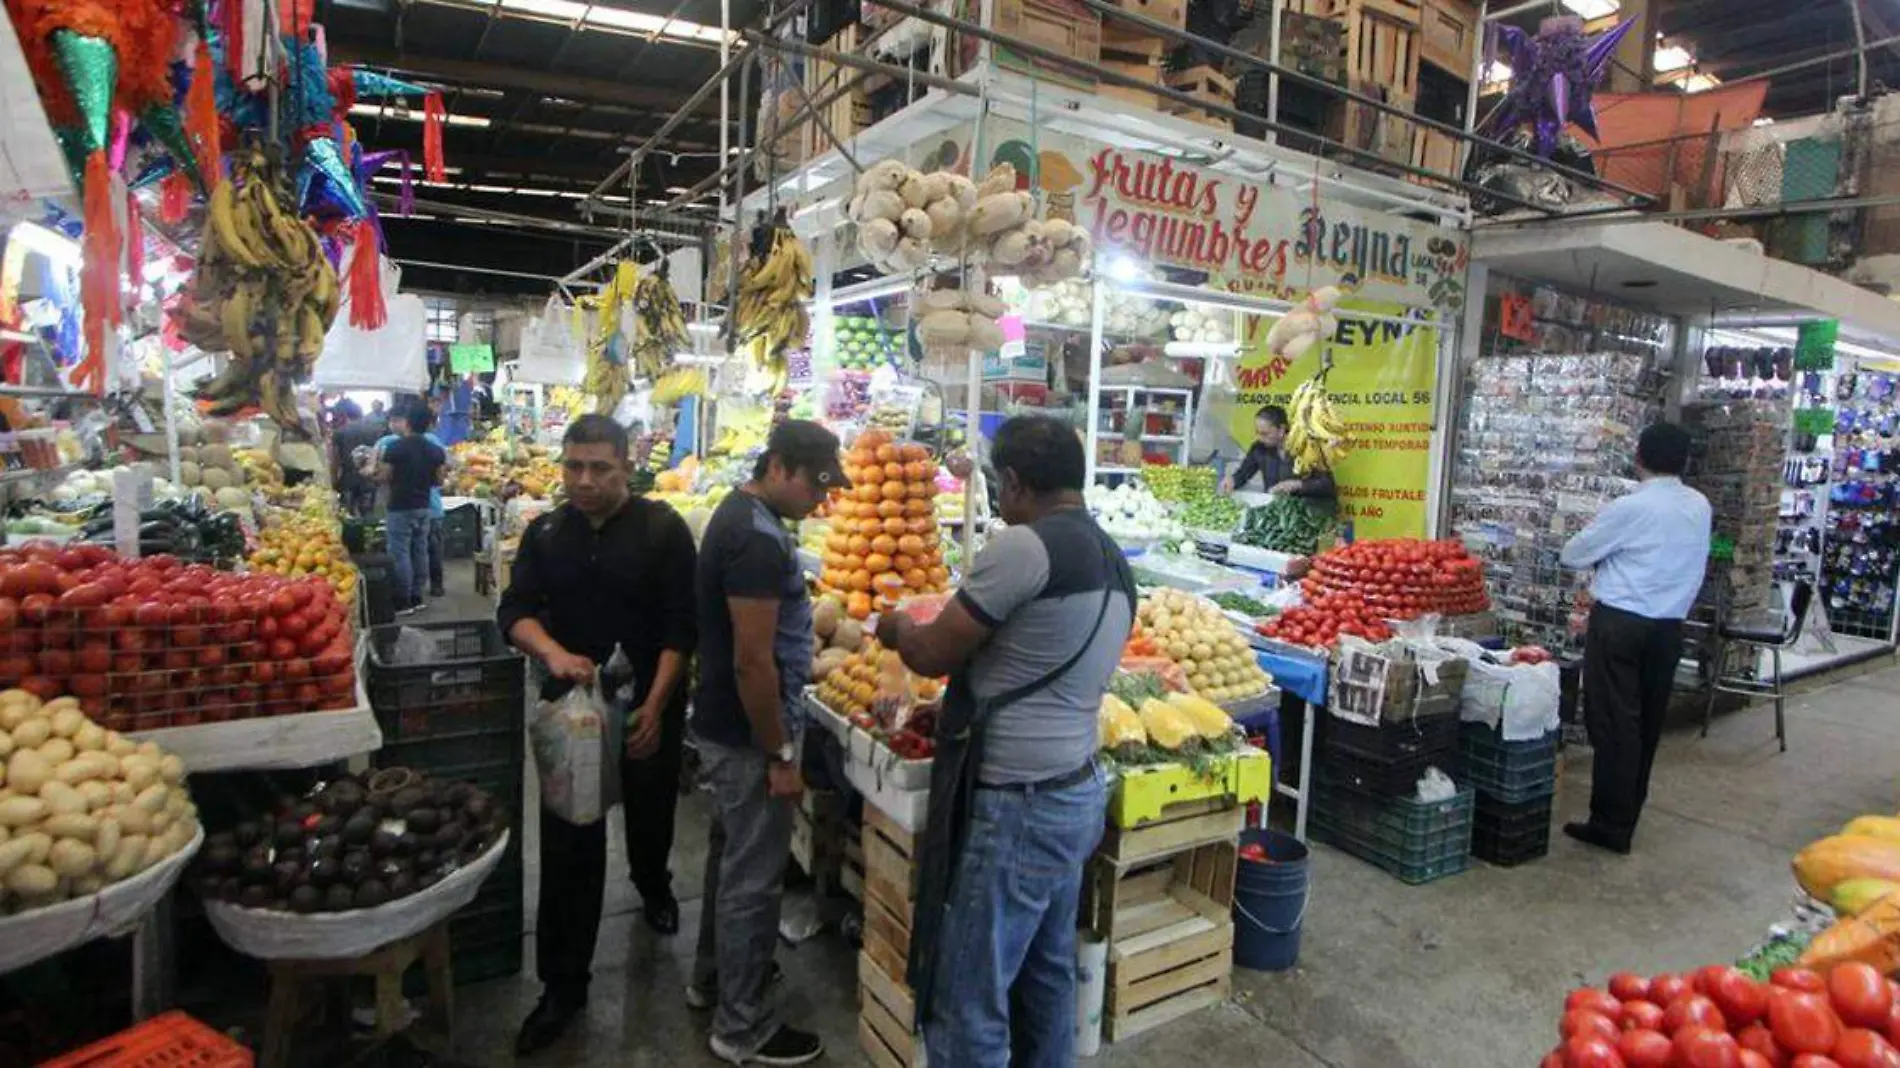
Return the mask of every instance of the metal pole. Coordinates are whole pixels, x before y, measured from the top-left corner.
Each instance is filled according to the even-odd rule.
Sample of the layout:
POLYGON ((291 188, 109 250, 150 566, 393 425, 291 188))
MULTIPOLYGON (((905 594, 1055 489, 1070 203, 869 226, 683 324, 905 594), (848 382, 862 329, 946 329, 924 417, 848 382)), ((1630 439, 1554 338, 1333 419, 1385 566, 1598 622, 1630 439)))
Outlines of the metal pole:
POLYGON ((1900 35, 1892 35, 1872 42, 1772 68, 1766 71, 1728 80, 1723 84, 1729 86, 1755 80, 1772 78, 1801 69, 1859 55, 1864 56, 1866 52, 1900 43, 1900 35))
MULTIPOLYGON (((1269 57, 1276 66, 1281 62, 1283 41, 1283 0, 1272 0, 1269 9, 1270 18, 1269 57)), ((1274 70, 1268 74, 1268 95, 1267 116, 1277 122, 1279 115, 1280 81, 1278 71, 1274 70)), ((1278 135, 1269 130, 1266 140, 1272 144, 1278 144, 1278 135)))
MULTIPOLYGON (((739 305, 740 268, 749 234, 743 215, 743 207, 746 167, 749 162, 746 110, 750 87, 750 71, 757 61, 757 49, 748 49, 746 61, 741 63, 738 108, 738 151, 735 158, 738 168, 735 175, 734 218, 727 265, 728 277, 726 299, 731 310, 724 321, 728 353, 737 335, 737 309, 739 305)), ((721 174, 733 163, 723 163, 721 174)))
MULTIPOLYGON (((751 57, 752 49, 748 48, 723 63, 720 69, 697 89, 680 108, 671 115, 656 132, 638 147, 578 204, 584 206, 599 199, 602 194, 619 181, 629 168, 636 165, 710 96, 713 90, 722 85, 731 71, 751 57)), ((724 124, 722 120, 722 137, 724 132, 724 124)))
POLYGON ((1484 14, 1481 18, 1481 23, 1491 21, 1499 21, 1526 12, 1555 7, 1551 0, 1525 0, 1494 13, 1484 14))
POLYGON ((169 345, 160 345, 163 355, 164 420, 169 464, 169 478, 174 486, 181 486, 180 471, 179 437, 174 376, 174 355, 169 345))
POLYGON ((1479 19, 1472 44, 1470 74, 1468 79, 1464 117, 1464 128, 1468 139, 1460 144, 1456 158, 1457 175, 1462 176, 1467 173, 1476 145, 1477 112, 1483 80, 1488 71, 1485 60, 1488 11, 1490 0, 1480 0, 1479 19))
POLYGON ((1713 219, 1760 218, 1872 208, 1900 205, 1900 193, 1873 196, 1836 198, 1755 207, 1694 209, 1621 215, 1578 217, 1560 216, 1526 223, 1506 222, 1476 224, 1473 228, 1487 230, 1540 229, 1556 226, 1595 225, 1621 225, 1633 223, 1687 221, 1713 219))
POLYGON ((1858 81, 1857 99, 1863 101, 1867 99, 1869 74, 1867 59, 1867 45, 1864 21, 1858 0, 1846 0, 1852 19, 1857 45, 1858 81))
MULTIPOLYGON (((730 145, 731 86, 729 79, 720 79, 718 147, 718 164, 722 168, 730 161, 730 145)), ((720 69, 725 69, 730 64, 730 30, 731 0, 720 0, 720 22, 721 36, 719 48, 720 69)), ((717 218, 721 224, 727 224, 728 199, 722 182, 718 191, 717 218)), ((708 279, 713 266, 709 253, 701 268, 708 279)), ((706 289, 702 281, 702 296, 706 289)))
POLYGON ((1092 281, 1092 303, 1088 381, 1087 423, 1085 439, 1086 450, 1085 485, 1093 485, 1097 466, 1098 448, 1103 336, 1105 325, 1105 287, 1099 272, 1092 281))
POLYGON ((597 286, 597 283, 576 280, 552 275, 493 268, 410 259, 394 259, 390 261, 400 265, 479 273, 499 276, 549 281, 557 284, 597 286))
MULTIPOLYGON (((1465 140, 1471 136, 1456 126, 1421 116, 1377 99, 1266 60, 1222 43, 1113 6, 1103 0, 1078 0, 1083 4, 1107 17, 1134 24, 1153 34, 1173 38, 1270 74, 1276 73, 1291 82, 1321 89, 1339 97, 1409 121, 1422 128, 1434 130, 1465 140)), ((1487 141, 1488 145, 1520 161, 1544 167, 1555 173, 1643 201, 1654 201, 1654 197, 1604 181, 1593 175, 1551 163, 1527 151, 1487 141)), ((1135 88, 1149 87, 1138 80, 1068 57, 1060 57, 1067 65, 1097 73, 1105 80, 1135 88)), ((1203 110, 1258 120, 1259 116, 1251 116, 1228 109, 1203 106, 1203 110)), ((913 14, 918 10, 900 2, 887 5, 906 14, 913 14)), ((1444 176, 1416 168, 1404 168, 1442 181, 1444 176)), ((1031 45, 1013 44, 1020 51, 1033 53, 1031 45)), ((1309 132, 1295 130, 1296 135, 1315 140, 1309 132)), ((1269 127, 1278 127, 1276 115, 1268 120, 1269 127)), ((1389 166, 1400 166, 1379 157, 1372 157, 1389 166)), ((1188 97, 1184 102, 1200 105, 1204 104, 1188 97)), ((964 32, 988 33, 978 27, 964 32)), ((1361 156, 1370 155, 1339 145, 1361 156)), ((1486 190, 1486 196, 1496 196, 1495 191, 1486 190)), ((945 18, 932 14, 931 19, 945 18)))

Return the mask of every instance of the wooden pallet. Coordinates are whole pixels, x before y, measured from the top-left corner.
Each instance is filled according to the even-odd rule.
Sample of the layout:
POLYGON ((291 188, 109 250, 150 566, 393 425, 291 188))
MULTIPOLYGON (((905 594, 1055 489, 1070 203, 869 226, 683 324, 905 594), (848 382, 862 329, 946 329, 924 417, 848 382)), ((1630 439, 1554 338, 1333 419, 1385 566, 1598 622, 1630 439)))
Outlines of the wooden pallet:
POLYGON ((1246 809, 1227 796, 1174 803, 1166 807, 1161 818, 1134 828, 1108 827, 1095 857, 1116 867, 1126 869, 1171 857, 1185 850, 1204 845, 1233 841, 1243 826, 1246 809))
POLYGON ((861 834, 863 927, 859 964, 860 986, 859 1042, 872 1063, 887 1068, 908 1068, 922 1062, 921 1038, 912 1033, 913 1001, 905 981, 916 895, 915 837, 872 805, 865 805, 861 834))
MULTIPOLYGON (((1235 82, 1213 66, 1203 65, 1181 71, 1168 73, 1165 78, 1167 86, 1202 101, 1228 108, 1234 107, 1235 82)), ((1169 113, 1181 116, 1203 124, 1228 129, 1232 129, 1232 118, 1225 115, 1209 113, 1198 108, 1170 101, 1163 101, 1164 109, 1169 113)))
MULTIPOLYGON (((858 70, 813 56, 806 61, 804 69, 804 89, 814 103, 824 104, 821 114, 837 138, 846 141, 870 125, 870 103, 868 97, 868 82, 858 70), (826 104, 825 98, 844 86, 853 84, 857 87, 826 104)), ((840 30, 828 46, 842 53, 860 52, 861 40, 869 31, 857 25, 848 25, 840 30)), ((805 124, 803 135, 806 159, 821 155, 832 147, 831 142, 817 122, 805 124)))
POLYGON ((860 836, 847 837, 844 846, 843 860, 839 877, 840 888, 850 897, 861 902, 864 898, 865 875, 863 850, 860 836))
POLYGON ((1119 867, 1098 857, 1090 864, 1083 902, 1085 926, 1108 944, 1104 1016, 1107 1038, 1118 1041, 1227 998, 1234 927, 1231 916, 1237 861, 1236 845, 1229 841, 1188 848, 1156 863, 1134 868, 1119 867))

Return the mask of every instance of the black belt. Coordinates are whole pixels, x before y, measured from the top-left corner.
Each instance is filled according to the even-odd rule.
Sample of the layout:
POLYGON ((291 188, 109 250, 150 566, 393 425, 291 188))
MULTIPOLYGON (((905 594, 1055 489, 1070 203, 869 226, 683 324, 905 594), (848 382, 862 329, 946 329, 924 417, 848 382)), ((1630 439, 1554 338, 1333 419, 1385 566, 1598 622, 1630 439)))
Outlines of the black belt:
POLYGON ((1095 769, 1094 762, 1090 761, 1075 769, 1040 781, 996 784, 997 783, 978 782, 979 789, 1021 793, 1036 792, 1045 792, 1064 788, 1084 782, 1093 776, 1095 769))

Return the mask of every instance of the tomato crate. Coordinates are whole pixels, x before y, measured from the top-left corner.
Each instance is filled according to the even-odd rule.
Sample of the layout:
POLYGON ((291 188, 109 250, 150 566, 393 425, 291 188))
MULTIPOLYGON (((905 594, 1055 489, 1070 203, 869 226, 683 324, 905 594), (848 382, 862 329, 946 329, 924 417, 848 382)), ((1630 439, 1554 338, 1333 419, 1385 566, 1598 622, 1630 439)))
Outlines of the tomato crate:
POLYGON ((1477 789, 1481 795, 1503 804, 1516 804, 1549 797, 1554 793, 1560 731, 1552 731, 1540 738, 1518 742, 1505 742, 1498 730, 1481 723, 1463 723, 1460 728, 1459 745, 1462 764, 1461 781, 1477 789))
POLYGON ((171 1011, 145 1021, 112 1036, 43 1063, 39 1068, 250 1068, 255 1062, 250 1050, 182 1012, 171 1011))
POLYGON ((519 740, 525 727, 526 697, 526 660, 506 642, 495 622, 487 619, 429 624, 395 624, 370 628, 365 687, 387 744, 478 734, 509 733, 519 740))
POLYGON ((1314 784, 1315 795, 1310 823, 1315 839, 1337 847, 1388 872, 1407 884, 1416 885, 1465 871, 1470 865, 1475 792, 1465 787, 1449 799, 1424 803, 1408 797, 1383 798, 1329 781, 1322 766, 1314 784))
POLYGON ((1543 857, 1548 853, 1555 798, 1548 795, 1519 803, 1503 803, 1479 791, 1474 808, 1471 850, 1473 857, 1498 866, 1513 866, 1543 857))

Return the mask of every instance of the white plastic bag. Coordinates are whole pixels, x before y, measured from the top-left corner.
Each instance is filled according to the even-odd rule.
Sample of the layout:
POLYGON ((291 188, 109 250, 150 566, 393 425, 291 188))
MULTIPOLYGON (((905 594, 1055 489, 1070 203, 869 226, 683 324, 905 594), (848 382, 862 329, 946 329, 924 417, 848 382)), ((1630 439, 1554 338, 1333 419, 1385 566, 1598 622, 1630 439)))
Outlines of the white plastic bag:
POLYGON ((529 321, 522 334, 518 360, 513 372, 513 381, 553 385, 579 385, 585 377, 585 350, 583 341, 575 336, 573 309, 551 296, 542 312, 529 321))
POLYGON ((601 693, 598 671, 590 683, 573 687, 559 699, 539 702, 528 727, 544 804, 548 810, 568 822, 584 826, 602 819, 617 797, 619 737, 623 734, 601 693))
POLYGON ((1560 726, 1560 669, 1556 663, 1502 665, 1480 658, 1472 660, 1460 704, 1460 718, 1465 721, 1478 722, 1499 730, 1504 741, 1513 742, 1539 739, 1560 726))

